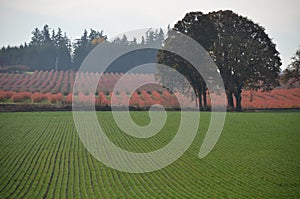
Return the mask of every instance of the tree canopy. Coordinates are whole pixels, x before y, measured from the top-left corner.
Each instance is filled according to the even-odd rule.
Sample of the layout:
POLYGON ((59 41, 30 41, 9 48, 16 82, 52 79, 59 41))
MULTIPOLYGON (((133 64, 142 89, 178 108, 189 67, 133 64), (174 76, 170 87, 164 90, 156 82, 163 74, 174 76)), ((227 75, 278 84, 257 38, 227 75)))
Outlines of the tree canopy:
POLYGON ((25 44, 18 47, 3 47, 0 52, 0 66, 4 66, 23 65, 30 67, 30 71, 39 70, 53 70, 55 69, 64 70, 68 69, 72 67, 71 52, 71 44, 70 40, 67 36, 59 27, 56 33, 53 29, 51 35, 49 25, 45 25, 42 30, 35 28, 32 32, 32 37, 30 42, 25 44))
POLYGON ((290 64, 284 72, 283 77, 283 83, 288 83, 286 82, 290 81, 290 85, 298 81, 300 81, 300 47, 296 52, 294 56, 291 58, 292 60, 291 64, 290 64))
MULTIPOLYGON (((217 36, 217 32, 215 26, 211 22, 207 16, 200 12, 190 12, 192 13, 187 13, 183 19, 177 22, 174 26, 173 31, 178 31, 182 33, 186 34, 191 37, 197 42, 201 44, 205 49, 205 50, 210 51, 213 43, 217 36)), ((206 84, 203 78, 191 64, 179 56, 169 52, 164 51, 160 51, 158 55, 158 63, 170 66, 176 70, 186 78, 189 82, 193 88, 198 99, 199 110, 206 110, 207 108, 206 92, 207 92, 206 84)), ((173 71, 165 68, 159 67, 160 73, 158 77, 164 84, 170 87, 174 87, 180 90, 183 94, 189 95, 190 91, 186 90, 186 81, 178 80, 180 78, 175 75, 175 72, 173 76, 167 75, 173 71)), ((165 42, 165 46, 172 46, 177 45, 176 36, 172 36, 172 31, 169 31, 169 35, 165 42)))
MULTIPOLYGON (((272 89, 278 85, 278 78, 281 62, 277 51, 275 45, 265 32, 264 28, 250 20, 231 11, 219 11, 206 14, 199 12, 192 12, 188 14, 174 26, 173 30, 179 31, 189 36, 198 42, 208 51, 215 62, 223 79, 228 100, 228 104, 229 108, 234 108, 233 95, 236 100, 236 110, 241 111, 241 97, 242 89, 251 89, 255 90, 259 89, 268 90, 272 89)), ((203 95, 196 95, 199 99, 199 103, 201 103, 201 98, 206 95, 205 86, 199 82, 203 82, 203 78, 193 71, 190 66, 183 61, 176 58, 173 59, 173 63, 170 63, 170 57, 160 56, 160 61, 164 63, 167 59, 170 66, 180 72, 185 70, 189 80, 197 92, 197 90, 203 95)), ((201 109, 201 104, 199 104, 201 109)))
MULTIPOLYGON (((153 43, 162 44, 164 39, 164 33, 161 28, 157 30, 149 29, 141 39, 140 43, 137 42, 137 38, 133 38, 130 42, 125 34, 120 38, 116 38, 114 41, 108 42, 107 37, 103 32, 91 29, 89 31, 85 30, 79 39, 75 39, 73 43, 59 27, 57 31, 46 25, 41 29, 36 28, 33 30, 31 40, 28 44, 26 43, 17 47, 3 47, 0 51, 0 67, 21 65, 28 66, 30 71, 39 70, 78 70, 83 61, 92 49, 102 42, 105 41, 111 44, 111 45, 147 47, 152 45, 153 43)), ((117 60, 109 67, 107 72, 125 72, 140 64, 150 63, 156 62, 156 57, 157 51, 153 49, 147 49, 137 52, 133 52, 121 57, 117 60)), ((150 70, 147 72, 155 72, 150 70)))

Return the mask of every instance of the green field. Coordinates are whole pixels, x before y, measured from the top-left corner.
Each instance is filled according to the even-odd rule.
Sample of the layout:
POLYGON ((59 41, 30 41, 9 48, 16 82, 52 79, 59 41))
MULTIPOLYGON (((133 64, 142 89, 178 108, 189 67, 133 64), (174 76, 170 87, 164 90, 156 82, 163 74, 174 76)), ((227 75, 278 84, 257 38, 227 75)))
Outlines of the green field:
MULTIPOLYGON (((211 153, 203 159, 198 159, 198 153, 209 122, 210 113, 201 113, 200 129, 198 134, 188 151, 179 159, 167 167, 150 173, 134 174, 117 171, 106 166, 91 156, 82 144, 76 131, 71 112, 33 112, 29 113, 0 113, 0 198, 153 198, 300 198, 300 112, 264 113, 228 113, 223 132, 217 144, 211 153)), ((114 123, 110 112, 98 112, 98 117, 111 140, 121 147, 131 151, 143 152, 158 149, 170 141, 174 136, 177 130, 180 112, 168 112, 168 119, 166 125, 159 134, 147 139, 134 139, 121 132, 114 123)), ((132 112, 132 116, 140 125, 146 125, 149 120, 146 112, 132 112)))

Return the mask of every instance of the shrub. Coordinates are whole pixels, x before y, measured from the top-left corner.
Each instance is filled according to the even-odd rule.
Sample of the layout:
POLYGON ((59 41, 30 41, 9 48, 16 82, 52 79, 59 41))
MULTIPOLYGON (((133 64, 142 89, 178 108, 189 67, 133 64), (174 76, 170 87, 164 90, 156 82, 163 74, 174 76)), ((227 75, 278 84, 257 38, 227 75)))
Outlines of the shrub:
POLYGON ((55 94, 47 93, 47 98, 50 103, 55 103, 64 101, 63 100, 63 95, 60 93, 55 94))
POLYGON ((73 97, 72 93, 69 93, 65 98, 65 103, 70 104, 72 103, 73 97))
POLYGON ((104 106, 108 106, 109 105, 109 101, 106 96, 103 92, 100 92, 99 95, 99 97, 96 102, 98 105, 104 106))
POLYGON ((13 102, 17 103, 18 102, 24 102, 31 99, 31 93, 27 92, 18 92, 20 93, 15 93, 14 96, 13 94, 11 98, 13 102))
POLYGON ((130 106, 136 106, 143 107, 144 105, 143 99, 142 101, 141 99, 137 92, 133 92, 133 93, 129 102, 130 106))
POLYGON ((15 93, 16 92, 10 91, 0 91, 0 101, 2 102, 11 98, 15 93))
POLYGON ((47 95, 40 93, 36 92, 32 94, 31 93, 31 97, 32 103, 39 103, 43 101, 43 100, 47 100, 47 95))

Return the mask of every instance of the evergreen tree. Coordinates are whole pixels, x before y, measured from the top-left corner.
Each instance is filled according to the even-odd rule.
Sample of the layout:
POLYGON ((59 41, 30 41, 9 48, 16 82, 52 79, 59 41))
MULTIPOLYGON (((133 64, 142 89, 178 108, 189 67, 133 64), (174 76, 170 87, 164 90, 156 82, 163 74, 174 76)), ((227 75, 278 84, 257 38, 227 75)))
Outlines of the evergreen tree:
POLYGON ((69 70, 72 64, 71 57, 71 52, 70 41, 66 35, 66 32, 63 37, 62 31, 59 27, 56 35, 54 36, 56 49, 56 61, 55 66, 56 70, 69 70))
POLYGON ((32 30, 33 37, 32 35, 30 45, 37 46, 41 45, 43 40, 43 36, 41 32, 38 28, 35 28, 33 32, 32 30))
POLYGON ((73 62, 73 66, 74 70, 78 70, 82 62, 87 55, 89 51, 88 50, 88 34, 87 30, 84 30, 84 32, 80 39, 77 39, 75 43, 73 45, 74 49, 73 62))
POLYGON ((295 54, 292 58, 291 63, 284 72, 283 77, 282 76, 283 83, 288 83, 286 82, 290 81, 290 86, 291 86, 296 82, 300 81, 300 49, 298 49, 295 54))
POLYGON ((81 64, 91 50, 97 45, 107 39, 107 36, 103 34, 103 31, 99 32, 92 29, 91 28, 89 36, 87 30, 84 30, 84 32, 80 39, 77 39, 75 43, 73 45, 74 52, 73 57, 73 67, 71 67, 75 70, 78 70, 81 64))

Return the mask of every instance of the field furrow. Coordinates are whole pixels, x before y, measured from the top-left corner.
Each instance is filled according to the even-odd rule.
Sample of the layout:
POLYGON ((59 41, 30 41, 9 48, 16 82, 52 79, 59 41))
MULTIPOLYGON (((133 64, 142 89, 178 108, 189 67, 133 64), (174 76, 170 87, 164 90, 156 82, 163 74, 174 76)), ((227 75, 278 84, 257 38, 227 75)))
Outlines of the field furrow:
MULTIPOLYGON (((299 112, 263 113, 228 113, 222 135, 212 152, 202 160, 197 157, 210 120, 210 113, 201 113, 200 127, 198 133, 190 147, 180 158, 170 165, 162 169, 147 173, 129 173, 118 171, 105 165, 93 157, 84 146, 77 134, 71 112, 45 112, 43 113, 0 113, 0 198, 105 198, 239 198, 300 198, 300 175, 299 142, 300 116, 299 112)), ((110 140, 122 149, 138 153, 153 151, 165 146, 175 137, 180 119, 180 112, 167 112, 168 118, 167 123, 161 131, 152 137, 144 139, 129 136, 117 127, 110 112, 98 112, 97 116, 103 129, 110 140)), ((148 112, 132 112, 132 118, 137 124, 146 125, 149 121, 148 112)), ((94 127, 88 126, 87 133, 94 127)), ((109 152, 103 155, 109 156, 109 152)))

